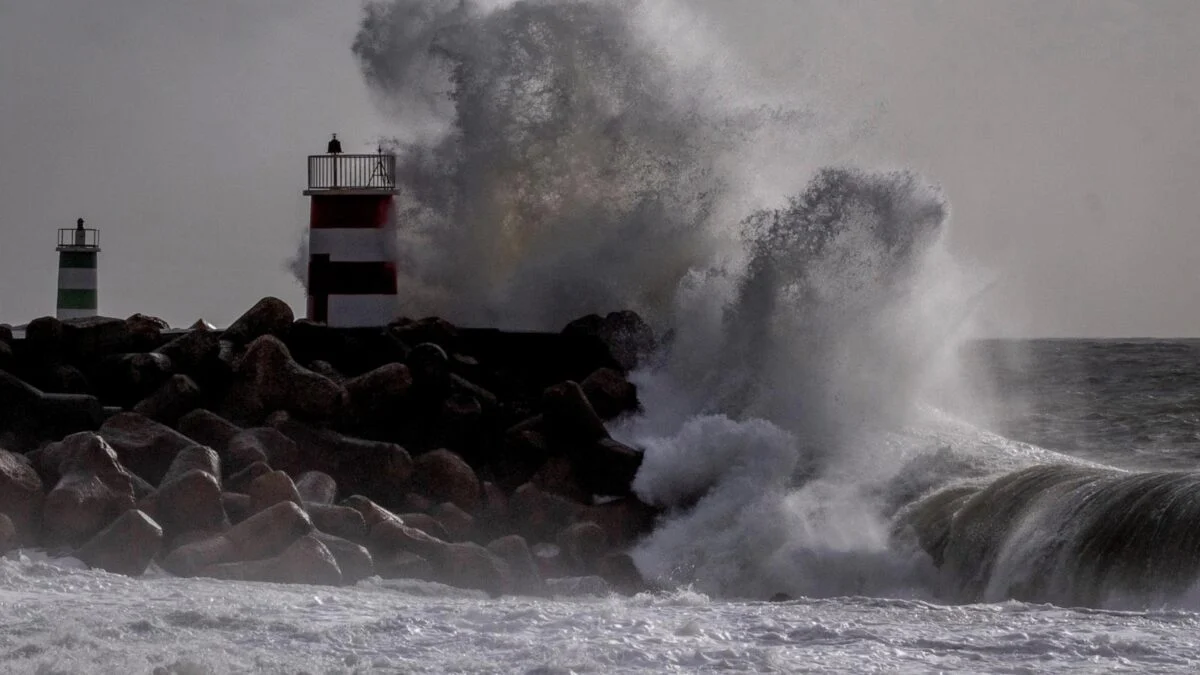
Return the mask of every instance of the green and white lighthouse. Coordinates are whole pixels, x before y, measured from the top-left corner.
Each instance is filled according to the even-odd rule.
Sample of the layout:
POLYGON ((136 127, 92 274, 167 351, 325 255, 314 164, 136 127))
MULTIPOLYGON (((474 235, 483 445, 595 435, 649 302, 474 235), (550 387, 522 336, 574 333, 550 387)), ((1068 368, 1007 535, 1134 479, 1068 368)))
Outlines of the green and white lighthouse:
POLYGON ((97 287, 97 262, 100 249, 98 241, 98 230, 84 228, 84 220, 79 218, 75 228, 58 230, 59 269, 58 273, 57 318, 61 320, 96 316, 98 304, 97 287))

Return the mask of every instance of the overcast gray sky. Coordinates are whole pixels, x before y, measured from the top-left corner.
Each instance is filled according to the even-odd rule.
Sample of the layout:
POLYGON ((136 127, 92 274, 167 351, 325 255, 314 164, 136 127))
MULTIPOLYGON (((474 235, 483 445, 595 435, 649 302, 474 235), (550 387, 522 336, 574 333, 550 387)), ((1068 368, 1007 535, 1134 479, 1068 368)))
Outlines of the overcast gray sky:
MULTIPOLYGON (((1041 335, 1200 335, 1200 2, 1193 0, 863 0, 694 0, 698 12, 761 77, 863 123, 864 134, 842 158, 867 166, 911 166, 944 186, 953 206, 951 245, 963 258, 991 271, 1000 279, 979 314, 992 333, 1041 335)), ((374 108, 350 51, 361 4, 323 0, 106 0, 0 0, 0 322, 19 323, 53 312, 56 275, 54 231, 82 216, 101 231, 101 310, 121 317, 140 310, 182 325, 201 317, 223 325, 263 294, 279 295, 302 312, 304 292, 286 269, 306 222, 304 156, 322 150, 327 133, 338 130, 349 151, 368 149, 391 126, 374 108)))

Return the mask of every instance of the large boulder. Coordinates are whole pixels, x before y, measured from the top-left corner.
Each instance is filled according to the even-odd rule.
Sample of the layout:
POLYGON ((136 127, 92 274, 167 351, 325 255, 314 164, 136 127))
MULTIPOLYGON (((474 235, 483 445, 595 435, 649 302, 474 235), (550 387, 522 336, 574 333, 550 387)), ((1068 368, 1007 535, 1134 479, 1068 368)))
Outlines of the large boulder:
POLYGON ((501 451, 492 459, 490 466, 497 483, 506 491, 510 492, 530 480, 540 470, 551 455, 549 443, 543 430, 543 420, 540 416, 524 422, 508 430, 504 435, 501 451))
POLYGON ((13 349, 9 342, 0 339, 0 370, 4 370, 8 371, 14 369, 15 357, 13 349))
POLYGON ((302 363, 311 371, 327 378, 333 382, 340 385, 345 386, 347 379, 345 375, 336 369, 333 365, 326 361, 322 360, 314 360, 306 363, 296 358, 298 363, 302 363))
POLYGON ((278 555, 266 559, 239 561, 212 565, 199 571, 199 575, 223 579, 302 584, 341 585, 343 578, 335 557, 319 539, 310 534, 297 539, 278 555))
POLYGON ((221 563, 263 559, 277 555, 298 539, 313 532, 314 526, 306 513, 293 502, 281 502, 242 521, 224 533, 208 539, 192 542, 176 548, 163 561, 164 568, 180 576, 192 576, 202 569, 221 563))
POLYGON ((232 438, 243 429, 207 409, 195 409, 180 418, 175 426, 178 431, 201 445, 212 448, 219 453, 223 452, 232 438))
POLYGON ((459 455, 476 459, 483 453, 484 439, 483 435, 484 411, 481 402, 471 394, 463 391, 452 391, 441 403, 434 422, 435 428, 428 438, 428 443, 453 450, 459 455))
POLYGON ((169 329, 168 323, 159 318, 137 313, 125 319, 125 327, 128 334, 132 351, 150 351, 162 345, 162 332, 169 329))
POLYGON ((25 456, 0 449, 0 513, 8 517, 15 529, 15 542, 26 545, 34 543, 40 525, 44 500, 43 483, 36 470, 25 456))
POLYGON ((631 595, 647 590, 648 586, 630 555, 623 552, 611 552, 601 558, 597 564, 597 574, 619 592, 631 595))
POLYGON ((20 545, 18 539, 18 533, 12 521, 6 514, 0 512, 0 556, 16 548, 20 545))
POLYGON ((223 333, 222 339, 239 344, 247 344, 264 335, 277 335, 286 331, 294 321, 293 311, 288 304, 275 297, 264 297, 231 324, 223 333))
POLYGON ((353 542, 364 543, 368 541, 369 532, 362 514, 350 506, 308 503, 304 506, 317 529, 321 532, 336 536, 353 542))
POLYGON ((580 385, 572 381, 565 381, 545 390, 542 399, 546 430, 555 441, 561 444, 591 443, 609 437, 603 421, 593 408, 580 385))
POLYGON ((96 397, 88 395, 46 393, 4 370, 0 371, 0 435, 10 450, 23 452, 33 450, 45 441, 59 439, 69 434, 81 431, 93 431, 99 427, 108 413, 96 397))
POLYGON ((369 530, 368 547, 373 553, 386 555, 400 552, 411 553, 427 559, 436 559, 447 544, 443 541, 414 528, 407 526, 399 517, 360 495, 355 495, 344 500, 342 504, 353 508, 361 513, 369 530))
MULTIPOLYGON (((244 469, 229 476, 224 482, 224 486, 227 490, 243 494, 247 493, 252 482, 262 476, 271 473, 273 469, 265 462, 259 461, 251 464, 244 469)), ((249 502, 247 502, 247 508, 249 508, 249 502)))
POLYGON ((154 352, 169 358, 177 373, 186 374, 202 387, 208 390, 217 390, 225 385, 230 375, 229 365, 220 359, 220 345, 218 333, 208 330, 190 330, 158 348, 154 352))
POLYGON ((498 485, 486 480, 483 484, 483 500, 479 508, 472 514, 475 518, 477 536, 482 536, 488 538, 494 538, 510 532, 509 502, 508 497, 498 485))
POLYGON ((440 449, 422 455, 414 460, 413 484, 415 488, 437 502, 450 501, 465 511, 472 512, 479 506, 481 494, 481 484, 473 469, 460 456, 446 449, 440 449))
POLYGON ((556 541, 574 571, 579 574, 589 574, 595 571, 598 562, 609 550, 609 545, 605 531, 595 523, 587 521, 572 524, 558 533, 556 541))
POLYGON ((425 558, 415 554, 404 552, 393 552, 375 556, 375 572, 383 579, 414 579, 426 581, 430 581, 436 578, 433 565, 425 558))
POLYGON ((315 532, 312 536, 322 543, 334 557, 341 572, 341 582, 345 585, 352 585, 375 574, 374 560, 370 553, 365 547, 343 538, 321 532, 315 532))
MULTIPOLYGON (((485 414, 494 415, 500 407, 500 400, 493 392, 474 382, 455 373, 450 376, 450 393, 475 399, 481 406, 485 414)), ((467 358, 461 355, 457 355, 459 360, 467 358)))
POLYGON ((430 343, 436 345, 449 354, 458 351, 460 339, 457 328, 449 322, 439 317, 426 317, 418 320, 403 318, 397 319, 388 325, 388 330, 391 335, 408 345, 418 345, 424 343, 430 343))
POLYGON ((347 395, 345 389, 327 378, 304 368, 294 361, 283 342, 269 335, 265 335, 254 340, 235 364, 233 379, 224 404, 224 412, 234 422, 258 423, 273 411, 283 410, 298 418, 318 422, 329 421, 341 415, 346 404, 347 395))
POLYGON ((157 488, 134 473, 129 473, 130 478, 133 486, 135 500, 139 501, 149 496, 155 492, 157 488))
POLYGON ((26 325, 24 345, 29 355, 39 359, 50 360, 57 360, 62 358, 64 348, 63 323, 55 317, 46 316, 35 318, 26 325))
POLYGON ((389 363, 357 377, 347 380, 344 385, 348 395, 353 418, 358 425, 371 427, 390 426, 396 424, 398 414, 404 413, 414 381, 407 365, 396 363, 389 363))
POLYGON ((409 513, 426 512, 434 507, 435 503, 429 498, 414 492, 410 492, 404 496, 399 506, 392 510, 396 513, 409 513))
POLYGON ((419 530, 406 526, 402 521, 389 519, 380 521, 370 527, 367 542, 369 550, 376 554, 383 555, 401 552, 415 554, 427 559, 436 559, 448 543, 430 536, 419 530))
POLYGON ((491 541, 487 546, 487 550, 505 561, 511 571, 514 585, 513 590, 519 593, 532 594, 540 592, 543 587, 543 581, 539 570, 526 540, 519 535, 509 535, 491 541))
POLYGON ((124 466, 153 485, 159 485, 177 454, 183 450, 196 445, 195 441, 166 426, 137 413, 130 412, 116 415, 105 421, 98 432, 113 448, 124 466))
POLYGON ((637 313, 630 310, 609 313, 602 317, 595 314, 584 316, 568 324, 562 331, 564 335, 593 337, 603 343, 614 361, 625 371, 633 370, 649 355, 657 348, 657 340, 652 329, 637 313))
POLYGON ((182 541, 207 537, 226 531, 230 526, 225 510, 219 480, 212 474, 196 468, 176 477, 161 487, 152 495, 138 504, 162 526, 166 549, 172 548, 182 541))
POLYGON ((635 497, 631 496, 619 499, 588 507, 581 518, 594 522, 603 528, 610 544, 616 547, 624 547, 632 544, 638 539, 651 531, 661 511, 640 501, 635 497))
POLYGON ((451 370, 450 361, 444 349, 433 343, 423 343, 415 346, 408 355, 407 365, 410 370, 415 389, 414 394, 421 400, 438 404, 449 392, 451 387, 451 370))
POLYGON ((530 482, 545 492, 558 495, 579 503, 590 503, 592 494, 585 486, 586 482, 579 478, 572 462, 566 456, 559 456, 548 459, 541 469, 530 478, 530 482))
POLYGON ((509 500, 509 510, 514 529, 529 541, 538 542, 551 540, 557 532, 580 519, 588 509, 583 505, 566 499, 560 496, 544 492, 531 483, 527 483, 514 491, 509 500))
POLYGON ((338 489, 336 481, 329 475, 319 471, 307 471, 297 477, 295 483, 296 489, 305 503, 314 503, 328 505, 333 504, 337 497, 338 489))
POLYGON ((95 316, 68 320, 62 323, 62 335, 64 346, 73 360, 81 362, 90 361, 109 354, 130 351, 133 347, 133 335, 125 320, 109 317, 95 316))
POLYGON ((162 486, 191 471, 196 470, 204 471, 214 477, 219 485, 222 474, 219 457, 215 451, 203 446, 195 445, 181 451, 176 455, 161 482, 162 486))
POLYGON ((158 353, 126 353, 104 356, 90 371, 92 381, 96 383, 96 392, 104 400, 123 407, 131 407, 152 394, 169 379, 174 372, 174 365, 168 356, 158 353))
POLYGON ((198 407, 203 401, 203 393, 193 380, 186 375, 175 374, 162 383, 158 389, 135 405, 132 411, 164 424, 175 425, 180 418, 198 407))
POLYGON ((37 381, 38 385, 48 392, 59 394, 93 394, 90 382, 80 369, 70 364, 60 363, 51 365, 44 369, 37 381))
POLYGON ((138 576, 144 573, 150 563, 158 554, 162 546, 163 532, 161 527, 145 513, 137 509, 126 511, 109 526, 97 534, 72 555, 91 567, 129 576, 138 576))
POLYGON ((610 438, 604 438, 583 446, 576 447, 570 455, 575 474, 582 488, 590 494, 609 496, 624 496, 630 494, 632 482, 641 465, 643 458, 643 451, 625 445, 610 438))
POLYGON ((571 576, 573 572, 565 554, 560 547, 555 544, 541 542, 530 547, 542 578, 547 580, 571 576))
POLYGON ((637 411, 639 407, 637 387, 626 379, 625 375, 613 368, 602 368, 596 370, 579 384, 582 390, 598 416, 605 420, 610 420, 624 413, 637 411))
POLYGON ((45 456, 55 463, 59 479, 46 496, 43 509, 43 540, 46 546, 53 549, 64 545, 77 546, 89 539, 134 505, 134 494, 130 476, 118 460, 116 452, 102 437, 90 432, 81 432, 67 437, 54 448, 48 448, 45 456))
POLYGON ((246 493, 228 492, 222 492, 221 498, 221 502, 227 516, 231 524, 235 525, 243 521, 251 515, 250 497, 246 493))
POLYGON ((319 471, 332 478, 341 494, 360 494, 391 508, 408 492, 414 471, 414 462, 401 446, 391 443, 364 440, 348 437, 329 430, 318 430, 298 422, 284 421, 275 427, 296 443, 300 459, 297 465, 303 469, 319 471))
POLYGON ((417 529, 431 536, 444 541, 450 541, 451 537, 445 526, 439 519, 426 513, 414 512, 409 513, 405 512, 397 515, 406 526, 417 529))
POLYGON ((298 472, 302 465, 298 448, 295 442, 275 428, 269 427, 255 427, 239 431, 226 445, 221 458, 228 474, 237 473, 258 462, 265 462, 273 468, 291 474, 298 472))
POLYGON ((594 575, 546 579, 546 592, 553 597, 577 597, 594 596, 603 597, 611 594, 612 589, 604 578, 594 575))
POLYGON ((256 513, 280 502, 288 501, 303 507, 302 501, 291 478, 285 473, 281 471, 274 471, 258 477, 250 483, 247 493, 251 499, 250 508, 252 513, 256 513))
POLYGON ((494 596, 512 592, 515 586, 513 572, 505 561, 482 546, 474 543, 452 543, 445 546, 439 558, 433 560, 435 573, 439 581, 456 587, 482 590, 494 596))
POLYGON ((277 335, 285 344, 296 361, 302 364, 307 364, 312 370, 325 369, 326 365, 314 367, 314 361, 324 361, 329 368, 340 373, 360 374, 387 361, 364 367, 364 363, 372 360, 363 348, 360 342, 343 330, 305 319, 300 319, 291 324, 286 331, 277 335))
MULTIPOLYGON (((447 534, 447 540, 458 542, 472 540, 475 535, 475 522, 473 517, 452 502, 444 502, 433 507, 429 513, 442 527, 447 534)), ((412 524, 407 519, 405 523, 412 524)))

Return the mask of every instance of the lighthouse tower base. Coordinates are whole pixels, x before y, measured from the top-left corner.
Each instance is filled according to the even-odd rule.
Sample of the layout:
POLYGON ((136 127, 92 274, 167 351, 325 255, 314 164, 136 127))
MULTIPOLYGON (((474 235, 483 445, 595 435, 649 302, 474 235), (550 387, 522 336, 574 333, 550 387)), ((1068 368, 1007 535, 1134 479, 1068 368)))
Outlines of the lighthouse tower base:
POLYGON ((381 152, 373 155, 352 155, 332 154, 309 157, 309 187, 304 192, 310 199, 308 289, 308 318, 336 327, 364 327, 385 325, 399 314, 397 269, 393 249, 388 240, 392 236, 395 157, 381 152))
POLYGON ((93 317, 97 315, 98 305, 98 284, 97 265, 99 249, 97 230, 82 228, 82 219, 78 228, 60 230, 57 250, 59 254, 58 286, 56 308, 56 315, 59 320, 93 317))
POLYGON ((320 299, 310 297, 308 304, 308 317, 313 320, 324 322, 331 326, 348 328, 375 327, 385 324, 397 316, 396 296, 356 295, 334 295, 325 297, 325 307, 319 307, 320 299))

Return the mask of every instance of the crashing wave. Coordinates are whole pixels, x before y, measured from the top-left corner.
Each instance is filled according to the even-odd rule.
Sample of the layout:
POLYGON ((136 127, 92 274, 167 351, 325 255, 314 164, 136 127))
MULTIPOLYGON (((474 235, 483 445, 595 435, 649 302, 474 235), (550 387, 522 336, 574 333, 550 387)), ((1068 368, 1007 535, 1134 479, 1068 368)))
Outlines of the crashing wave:
MULTIPOLYGON (((613 431, 647 450, 635 487, 641 498, 667 508, 668 517, 634 552, 642 571, 664 582, 726 596, 882 594, 968 602, 1009 598, 1103 605, 1122 593, 1144 598, 1183 587, 1196 575, 1197 535, 1192 534, 1200 478, 1179 474, 1132 474, 1086 466, 1035 466, 993 478, 996 446, 977 438, 948 446, 929 431, 927 392, 956 396, 972 383, 953 361, 972 308, 987 284, 948 255, 942 241, 950 206, 937 188, 910 171, 873 171, 841 166, 767 177, 762 167, 810 161, 795 152, 797 140, 821 135, 803 107, 764 103, 704 55, 718 47, 684 8, 664 0, 377 0, 369 4, 353 48, 369 85, 400 124, 391 145, 398 155, 397 241, 406 313, 502 327, 555 330, 578 315, 629 308, 670 337, 650 366, 634 374, 647 412, 613 431), (791 195, 767 187, 790 183, 791 195)), ((1044 455, 1015 461, 1038 465, 1044 455)))

